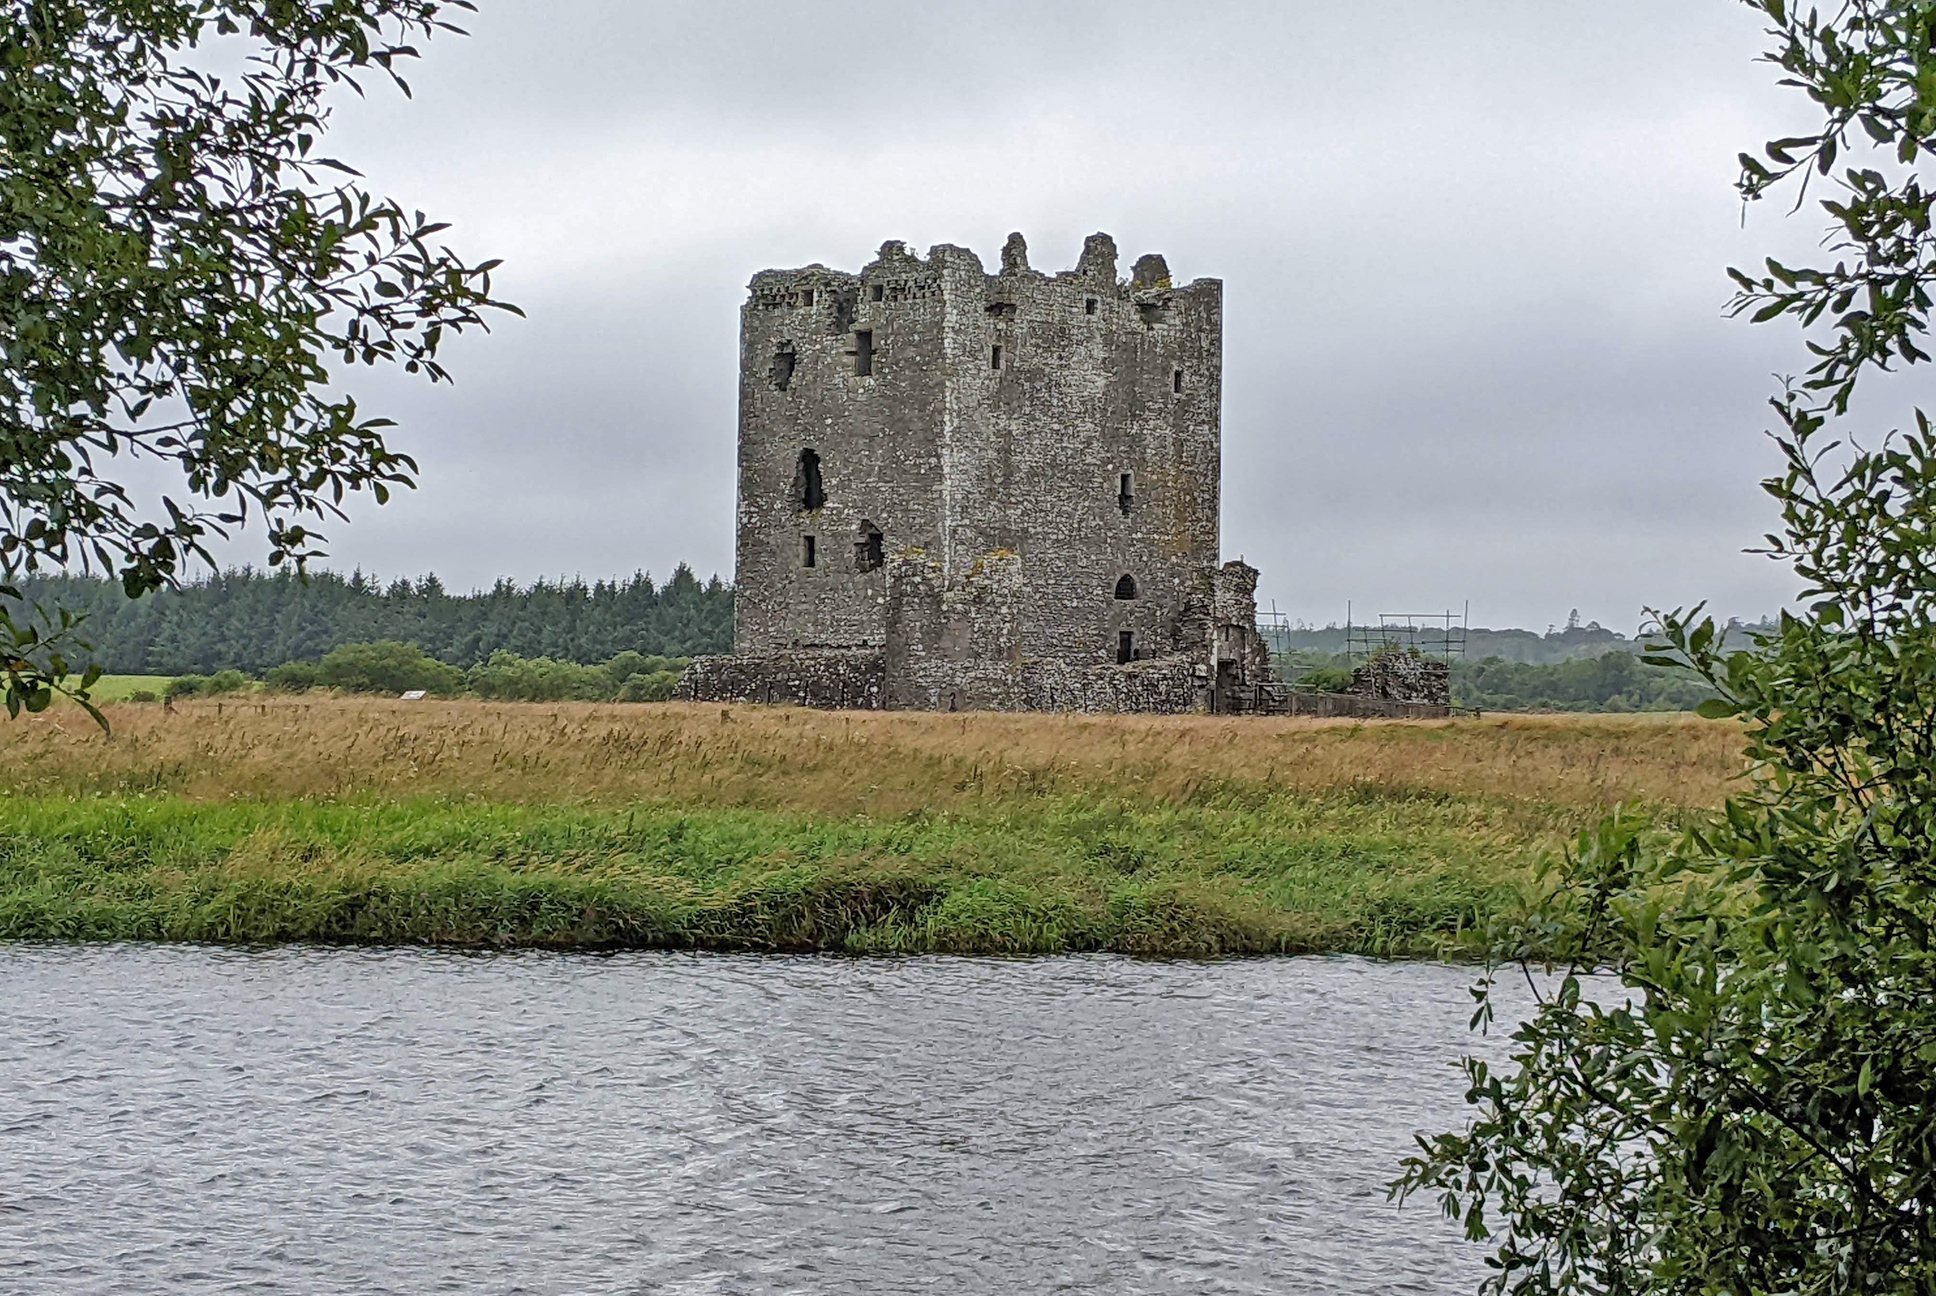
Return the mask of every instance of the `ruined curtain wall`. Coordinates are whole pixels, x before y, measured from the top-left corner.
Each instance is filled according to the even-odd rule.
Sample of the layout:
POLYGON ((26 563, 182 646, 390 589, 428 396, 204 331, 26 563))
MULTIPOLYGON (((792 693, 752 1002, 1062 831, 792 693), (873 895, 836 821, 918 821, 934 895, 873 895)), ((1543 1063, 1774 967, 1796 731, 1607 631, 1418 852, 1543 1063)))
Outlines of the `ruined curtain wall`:
POLYGON ((882 709, 885 705, 884 654, 878 650, 823 650, 775 653, 757 656, 718 655, 695 659, 680 679, 676 697, 688 701, 767 703, 834 709, 882 709))

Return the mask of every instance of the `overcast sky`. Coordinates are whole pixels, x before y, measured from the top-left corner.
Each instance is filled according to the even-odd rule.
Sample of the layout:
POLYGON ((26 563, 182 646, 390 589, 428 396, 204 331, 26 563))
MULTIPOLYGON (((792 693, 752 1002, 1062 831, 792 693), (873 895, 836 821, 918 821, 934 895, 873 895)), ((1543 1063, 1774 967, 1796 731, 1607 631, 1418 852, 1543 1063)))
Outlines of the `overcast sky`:
POLYGON ((455 224, 451 242, 470 258, 504 257, 498 287, 530 316, 451 349, 455 388, 366 382, 364 400, 403 421, 397 442, 422 460, 422 488, 334 530, 329 565, 397 576, 433 570, 459 589, 510 577, 667 573, 679 560, 731 579, 738 306, 754 271, 816 262, 857 270, 885 238, 973 246, 992 267, 1009 230, 1024 231, 1038 269, 1071 267, 1086 233, 1112 232, 1125 258, 1160 250, 1180 280, 1212 275, 1226 282, 1223 551, 1262 568, 1262 601, 1319 624, 1357 613, 1471 606, 1474 625, 1547 627, 1569 611, 1632 631, 1643 607, 1708 599, 1725 614, 1761 615, 1791 594, 1784 571, 1740 552, 1774 522, 1756 483, 1773 462, 1762 435, 1773 374, 1802 367, 1793 329, 1725 320, 1726 266, 1811 245, 1817 218, 1765 203, 1745 223, 1731 185, 1736 153, 1809 118, 1762 64, 1755 16, 1734 0, 1483 0, 1211 0, 1193 5, 1117 0, 963 4, 737 0, 482 0, 467 37, 434 40, 411 75, 414 101, 380 89, 340 112, 330 146, 393 197, 455 224))

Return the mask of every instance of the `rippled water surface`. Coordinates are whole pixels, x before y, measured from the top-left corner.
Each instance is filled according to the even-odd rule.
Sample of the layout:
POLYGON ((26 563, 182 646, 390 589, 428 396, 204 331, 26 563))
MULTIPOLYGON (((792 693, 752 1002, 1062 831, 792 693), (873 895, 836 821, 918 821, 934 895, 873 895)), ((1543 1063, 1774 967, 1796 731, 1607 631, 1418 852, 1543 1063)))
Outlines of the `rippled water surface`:
POLYGON ((605 1293, 1470 1292, 1483 1269, 1427 1201, 1396 1209, 1383 1192, 1415 1129, 1452 1127, 1464 1118, 1455 1060, 1468 1045, 1469 970, 1338 958, 1172 965, 1108 959, 864 961, 685 956, 473 956, 409 951, 0 946, 0 1292, 204 1291, 605 1293))

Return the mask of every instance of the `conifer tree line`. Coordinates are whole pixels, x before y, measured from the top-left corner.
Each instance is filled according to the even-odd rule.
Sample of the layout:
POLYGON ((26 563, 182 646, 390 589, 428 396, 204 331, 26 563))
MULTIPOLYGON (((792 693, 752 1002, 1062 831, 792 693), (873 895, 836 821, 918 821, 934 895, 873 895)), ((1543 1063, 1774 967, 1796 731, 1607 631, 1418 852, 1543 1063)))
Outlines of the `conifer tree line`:
POLYGON ((340 645, 384 641, 414 643, 432 658, 466 669, 501 651, 593 666, 628 651, 650 656, 681 657, 732 650, 733 591, 716 576, 703 584, 684 563, 661 585, 643 571, 621 581, 537 581, 525 587, 503 578, 488 590, 453 595, 434 575, 386 583, 362 573, 311 572, 306 582, 291 573, 236 569, 131 601, 116 581, 79 576, 39 577, 22 582, 22 602, 83 611, 80 638, 92 645, 92 657, 107 673, 175 675, 237 670, 257 675, 288 662, 315 662, 340 645))

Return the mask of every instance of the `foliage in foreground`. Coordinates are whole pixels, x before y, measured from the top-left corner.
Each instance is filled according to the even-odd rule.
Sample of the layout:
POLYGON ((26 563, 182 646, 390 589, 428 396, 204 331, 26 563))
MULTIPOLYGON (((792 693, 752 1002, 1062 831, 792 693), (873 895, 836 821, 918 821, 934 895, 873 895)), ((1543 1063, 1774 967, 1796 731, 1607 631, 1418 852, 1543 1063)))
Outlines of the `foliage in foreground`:
MULTIPOLYGON (((20 576, 75 566, 115 572, 130 598, 170 584, 189 558, 209 559, 208 538, 260 528, 274 565, 319 555, 314 519, 341 515, 345 493, 370 490, 379 502, 414 477, 415 463, 386 444, 387 420, 367 415, 341 386, 351 366, 393 363, 435 382, 448 377, 437 356, 445 336, 485 324, 493 263, 468 264, 436 241, 444 227, 366 192, 352 168, 318 153, 330 94, 365 77, 392 78, 461 0, 44 0, 5 7, 0 27, 0 557, 0 593, 18 599, 20 576), (170 491, 152 513, 136 505, 122 468, 143 456, 165 466, 170 491), (241 68, 218 75, 213 47, 246 51, 241 68)), ((0 603, 0 682, 11 710, 44 708, 77 652, 69 611, 27 617, 0 603)))
MULTIPOLYGON (((1929 73, 1936 4, 1853 0, 1825 17, 1755 0, 1775 24, 1775 62, 1824 109, 1821 134, 1769 144, 1767 162, 1744 158, 1748 197, 1798 169, 1833 177, 1834 268, 1794 269, 1770 262, 1766 279, 1738 275, 1742 310, 1834 324, 1805 382, 1776 401, 1786 471, 1765 484, 1783 512, 1768 552, 1797 570, 1807 615, 1786 617, 1749 652, 1717 648, 1715 626, 1694 614, 1665 617, 1662 635, 1721 695, 1707 711, 1744 716, 1757 779, 1715 818, 1664 850, 1649 850, 1632 821, 1616 815, 1582 838, 1550 906, 1507 932, 1494 955, 1526 962, 1557 946, 1571 964, 1555 991, 1514 1035, 1513 1067, 1500 1073, 1467 1061, 1476 1120, 1463 1132, 1425 1140, 1396 1191, 1433 1191, 1473 1238, 1497 1243, 1495 1287, 1517 1293, 1936 1293, 1936 532, 1936 436, 1919 410, 1914 431, 1863 449, 1830 437, 1864 368, 1921 360, 1936 273, 1932 205, 1913 168, 1936 137, 1936 84, 1929 73), (1618 972, 1619 991, 1597 996, 1581 972, 1600 963, 1618 972), (1834 172, 1837 156, 1872 143, 1874 166, 1834 172)), ((1480 985, 1478 1022, 1490 1018, 1489 982, 1480 985)))

